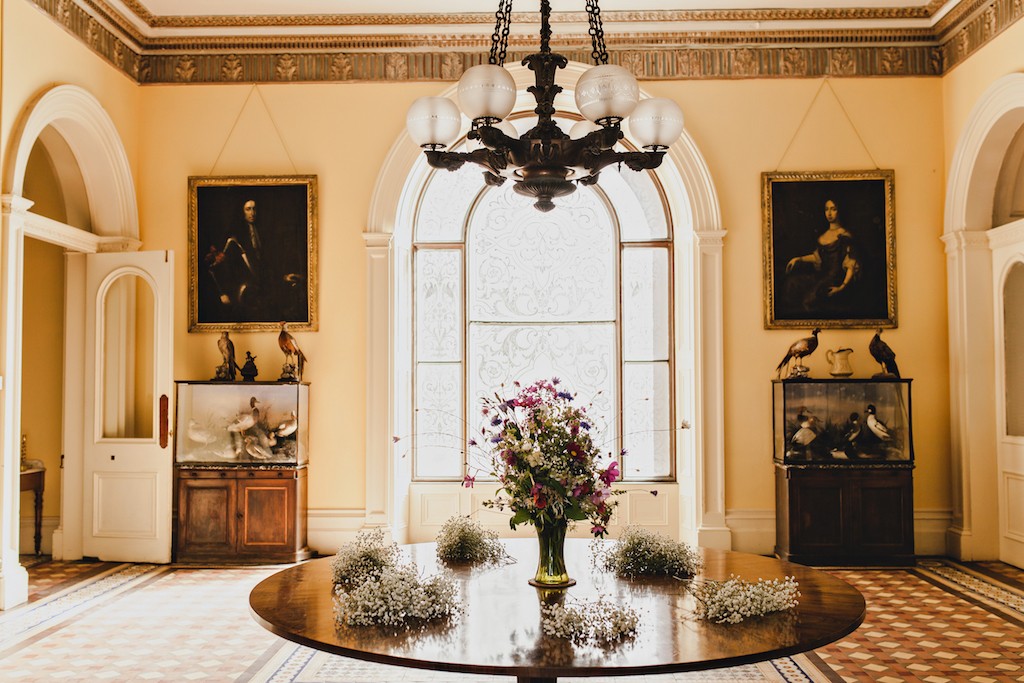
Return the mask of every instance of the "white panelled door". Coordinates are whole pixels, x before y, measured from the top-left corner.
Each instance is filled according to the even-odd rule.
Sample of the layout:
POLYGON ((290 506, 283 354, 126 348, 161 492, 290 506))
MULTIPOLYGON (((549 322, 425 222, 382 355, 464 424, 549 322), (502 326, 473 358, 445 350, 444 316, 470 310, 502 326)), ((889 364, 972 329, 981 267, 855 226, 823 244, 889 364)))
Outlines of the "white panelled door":
POLYGON ((998 491, 1000 526, 1000 560, 1024 568, 1024 220, 989 230, 990 242, 993 246, 993 264, 996 331, 996 352, 998 491))
POLYGON ((167 563, 171 559, 172 455, 168 431, 172 377, 173 256, 172 252, 93 253, 86 257, 86 317, 83 542, 84 555, 104 560, 167 563))

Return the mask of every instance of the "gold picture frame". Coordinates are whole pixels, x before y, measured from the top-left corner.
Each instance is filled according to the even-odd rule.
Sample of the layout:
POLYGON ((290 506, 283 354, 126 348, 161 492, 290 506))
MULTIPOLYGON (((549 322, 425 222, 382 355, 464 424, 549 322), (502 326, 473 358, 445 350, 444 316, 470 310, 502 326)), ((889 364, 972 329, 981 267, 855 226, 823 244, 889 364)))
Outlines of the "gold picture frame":
POLYGON ((313 175, 189 177, 189 332, 277 330, 283 320, 293 331, 318 329, 317 248, 317 177, 313 175))
POLYGON ((892 328, 897 326, 894 208, 894 171, 877 169, 868 171, 762 172, 762 197, 765 328, 892 328))

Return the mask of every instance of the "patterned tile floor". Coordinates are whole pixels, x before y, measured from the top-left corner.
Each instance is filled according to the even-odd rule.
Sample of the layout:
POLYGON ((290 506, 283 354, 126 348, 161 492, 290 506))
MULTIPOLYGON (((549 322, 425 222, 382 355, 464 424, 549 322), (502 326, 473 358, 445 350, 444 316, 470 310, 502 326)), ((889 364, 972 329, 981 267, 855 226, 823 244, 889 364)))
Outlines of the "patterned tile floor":
MULTIPOLYGON (((257 625, 248 613, 247 596, 254 585, 279 567, 204 568, 103 563, 43 562, 29 568, 31 597, 28 604, 0 614, 0 681, 255 681, 298 683, 468 683, 512 681, 495 677, 452 675, 386 667, 311 651, 279 639, 257 625)), ((915 569, 829 569, 861 590, 869 603, 865 625, 842 641, 805 655, 716 672, 606 680, 642 683, 678 681, 881 681, 922 681, 926 683, 1024 681, 1024 571, 997 563, 961 564, 923 559, 915 569)), ((593 683, 605 679, 576 679, 593 683)))

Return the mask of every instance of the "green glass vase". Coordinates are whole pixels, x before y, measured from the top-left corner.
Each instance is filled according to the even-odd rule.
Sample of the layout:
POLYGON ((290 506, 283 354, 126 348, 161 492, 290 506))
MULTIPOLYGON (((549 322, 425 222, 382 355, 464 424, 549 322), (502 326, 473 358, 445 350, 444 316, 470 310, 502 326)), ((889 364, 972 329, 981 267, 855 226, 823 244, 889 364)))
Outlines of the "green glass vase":
POLYGON ((567 524, 567 520, 558 520, 542 526, 536 525, 536 530, 539 548, 538 568, 535 577, 528 582, 536 587, 549 588, 565 588, 575 585, 576 581, 570 578, 565 567, 564 552, 564 546, 567 524))

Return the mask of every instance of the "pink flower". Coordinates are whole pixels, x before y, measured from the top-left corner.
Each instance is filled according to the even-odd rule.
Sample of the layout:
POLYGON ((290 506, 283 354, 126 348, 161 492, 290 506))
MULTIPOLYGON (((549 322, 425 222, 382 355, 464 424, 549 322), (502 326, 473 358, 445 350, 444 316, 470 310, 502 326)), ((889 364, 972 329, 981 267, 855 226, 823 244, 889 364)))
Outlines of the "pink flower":
POLYGON ((617 461, 612 461, 608 468, 600 473, 600 478, 606 485, 610 485, 619 478, 620 474, 618 467, 617 461))
POLYGON ((603 526, 598 524, 594 524, 591 529, 591 533, 596 536, 600 536, 604 534, 608 530, 603 526))
POLYGON ((473 488, 475 481, 475 476, 467 475, 464 476, 463 485, 466 488, 473 488))

